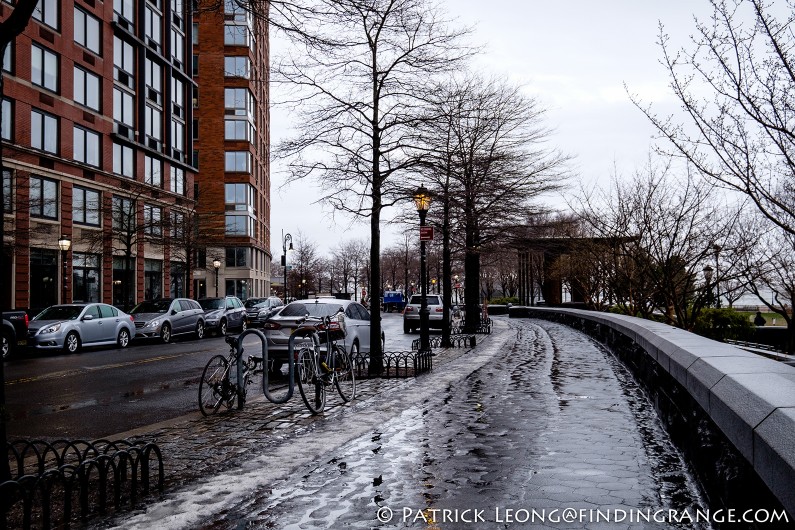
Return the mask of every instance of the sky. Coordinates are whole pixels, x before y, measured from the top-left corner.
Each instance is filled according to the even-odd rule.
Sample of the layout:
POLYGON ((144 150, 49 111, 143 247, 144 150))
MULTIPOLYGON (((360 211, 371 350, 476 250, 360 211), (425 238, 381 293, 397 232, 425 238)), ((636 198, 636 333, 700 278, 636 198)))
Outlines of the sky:
MULTIPOLYGON (((575 188, 582 182, 587 186, 609 186, 611 175, 626 176, 645 162, 653 142, 654 131, 648 120, 631 102, 625 88, 650 103, 662 114, 675 112, 677 107, 669 88, 665 70, 660 64, 661 52, 658 43, 660 22, 676 47, 686 46, 695 28, 694 13, 704 20, 710 12, 708 0, 567 0, 555 2, 544 0, 447 0, 442 3, 450 17, 467 26, 474 26, 471 42, 484 46, 483 53, 473 61, 473 72, 505 78, 522 86, 526 94, 537 99, 547 111, 545 125, 553 130, 549 144, 574 157, 570 166, 576 177, 570 184, 575 188)), ((310 204, 320 193, 309 184, 283 186, 284 178, 275 164, 272 170, 271 223, 273 256, 281 255, 281 229, 295 236, 297 232, 318 245, 322 254, 328 253, 341 242, 353 239, 369 239, 369 225, 351 223, 351 218, 336 214, 333 220, 331 208, 310 204)), ((276 109, 272 114, 271 132, 273 144, 289 133, 292 116, 276 109)), ((394 224, 382 227, 382 249, 403 240, 402 227, 394 224)), ((565 197, 569 192, 546 199, 554 207, 565 209, 565 197)), ((283 43, 274 34, 271 47, 278 52, 283 43)))

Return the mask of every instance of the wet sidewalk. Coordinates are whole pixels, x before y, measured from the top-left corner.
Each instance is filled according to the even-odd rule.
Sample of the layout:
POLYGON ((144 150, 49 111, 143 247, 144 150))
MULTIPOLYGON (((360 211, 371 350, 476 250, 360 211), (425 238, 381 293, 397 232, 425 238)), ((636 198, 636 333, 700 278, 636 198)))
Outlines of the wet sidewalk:
POLYGON ((698 525, 646 522, 642 516, 662 510, 683 510, 698 507, 698 499, 677 453, 672 449, 651 408, 622 366, 604 349, 580 333, 552 322, 496 319, 493 333, 472 349, 437 350, 433 372, 410 380, 366 380, 359 383, 355 402, 344 406, 336 395, 329 394, 326 413, 312 418, 297 396, 286 405, 276 406, 259 399, 247 403, 246 409, 205 419, 197 415, 137 434, 156 439, 164 455, 169 483, 164 500, 151 504, 145 512, 98 525, 131 528, 508 528, 692 528, 698 525))

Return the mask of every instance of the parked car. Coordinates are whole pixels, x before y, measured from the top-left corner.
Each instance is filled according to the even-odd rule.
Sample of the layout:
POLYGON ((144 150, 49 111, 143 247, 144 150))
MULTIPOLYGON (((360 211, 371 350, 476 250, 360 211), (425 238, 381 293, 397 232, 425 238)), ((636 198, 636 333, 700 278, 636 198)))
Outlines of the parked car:
POLYGON ((284 305, 281 299, 277 297, 269 297, 265 298, 249 298, 243 303, 246 309, 248 326, 262 326, 266 320, 275 313, 278 309, 284 305))
MULTIPOLYGON (((345 334, 343 342, 347 351, 356 356, 359 352, 370 353, 370 312, 361 304, 355 301, 330 298, 313 299, 297 300, 282 307, 278 314, 271 317, 264 325, 264 330, 267 340, 269 359, 273 361, 271 371, 278 371, 287 360, 288 341, 293 332, 307 315, 318 317, 332 316, 340 314, 339 320, 341 327, 345 334)), ((382 348, 384 343, 385 337, 382 330, 381 337, 382 348)))
MULTIPOLYGON (((420 328, 420 320, 421 294, 414 294, 410 299, 403 312, 403 327, 404 333, 409 333, 420 328)), ((443 313, 442 296, 437 294, 426 294, 426 300, 429 313, 429 328, 441 329, 443 326, 443 313)))
POLYGON ((247 327, 246 310, 240 299, 235 296, 228 296, 224 297, 203 298, 198 300, 199 304, 204 311, 205 315, 205 326, 208 331, 217 331, 218 335, 225 335, 229 329, 239 329, 244 332, 247 327))
POLYGON ((192 333, 199 339, 204 338, 205 328, 204 311, 197 301, 185 298, 163 298, 155 300, 144 301, 135 306, 130 312, 135 321, 135 327, 138 335, 145 338, 152 338, 157 337, 165 343, 171 342, 173 336, 192 333))
POLYGON ((10 311, 6 310, 2 312, 2 359, 4 360, 11 357, 19 346, 23 346, 27 344, 27 340, 29 317, 25 311, 10 311))
POLYGON ((50 306, 29 321, 27 338, 29 346, 35 349, 62 349, 68 353, 76 353, 84 346, 116 344, 119 348, 125 348, 136 334, 135 324, 132 316, 111 305, 99 303, 89 303, 85 304, 66 304, 50 306))

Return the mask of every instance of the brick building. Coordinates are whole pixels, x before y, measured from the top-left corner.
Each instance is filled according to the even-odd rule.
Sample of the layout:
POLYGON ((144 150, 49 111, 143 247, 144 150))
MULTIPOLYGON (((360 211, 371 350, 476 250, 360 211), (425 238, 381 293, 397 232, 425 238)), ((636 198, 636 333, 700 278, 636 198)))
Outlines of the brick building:
MULTIPOLYGON (((199 117, 199 89, 195 81, 197 36, 193 32, 203 24, 192 20, 181 0, 80 0, 76 1, 40 0, 32 21, 3 56, 2 142, 3 216, 5 232, 0 283, 0 303, 3 307, 40 308, 59 302, 104 301, 125 308, 142 299, 164 296, 198 296, 215 273, 212 261, 217 257, 227 280, 247 279, 254 289, 267 292, 270 286, 256 274, 259 261, 269 266, 267 222, 269 179, 267 169, 267 124, 267 84, 254 92, 266 109, 254 112, 257 138, 248 145, 251 172, 224 172, 224 143, 211 143, 212 134, 200 131, 219 131, 225 110, 223 88, 207 89, 207 115, 199 117), (252 229, 244 234, 230 229, 225 211, 239 204, 224 201, 226 179, 231 183, 250 183, 257 196, 244 204, 251 207, 252 229), (251 267, 228 267, 228 248, 246 248, 249 260, 234 261, 251 267), (208 176, 201 181, 196 173, 199 162, 207 165, 208 176), (205 136, 204 154, 194 138, 205 136), (68 251, 59 250, 59 239, 68 242, 68 251), (221 226, 223 237, 215 237, 212 228, 221 226), (205 253, 200 248, 209 241, 215 245, 205 253), (196 204, 206 194, 207 206, 196 204)), ((206 71, 206 83, 223 87, 223 69, 206 71)), ((267 73, 267 32, 260 50, 250 49, 251 61, 264 57, 267 73)), ((0 0, 0 20, 9 16, 13 6, 0 0)), ((208 46, 219 45, 218 54, 223 57, 224 46, 212 41, 208 30, 208 46)), ((245 152, 245 148, 232 142, 229 147, 245 152)))
POLYGON ((197 295, 234 294, 241 298, 270 295, 270 254, 269 93, 269 45, 267 24, 244 10, 233 0, 224 0, 224 13, 206 12, 194 14, 193 73, 199 88, 194 102, 195 110, 193 129, 194 156, 197 161, 199 198, 198 205, 200 232, 219 244, 206 248, 207 276, 198 270, 194 283, 197 295), (216 285, 212 263, 219 265, 216 285))

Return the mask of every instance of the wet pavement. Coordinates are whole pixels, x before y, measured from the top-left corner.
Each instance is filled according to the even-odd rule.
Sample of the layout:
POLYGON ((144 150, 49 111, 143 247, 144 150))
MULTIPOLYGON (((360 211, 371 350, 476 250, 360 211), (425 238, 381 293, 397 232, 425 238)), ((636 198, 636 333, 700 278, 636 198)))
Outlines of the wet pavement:
POLYGON ((697 491, 643 395, 618 361, 608 352, 581 333, 548 321, 495 319, 493 335, 482 337, 476 349, 437 350, 433 372, 411 380, 376 380, 359 382, 359 396, 353 404, 343 405, 337 396, 329 395, 326 412, 314 418, 303 411, 299 397, 280 407, 259 400, 232 414, 174 422, 143 434, 156 439, 167 459, 170 488, 164 499, 147 507, 147 511, 98 525, 131 528, 605 528, 707 528, 693 524, 645 521, 651 512, 693 510, 701 506, 697 491))

